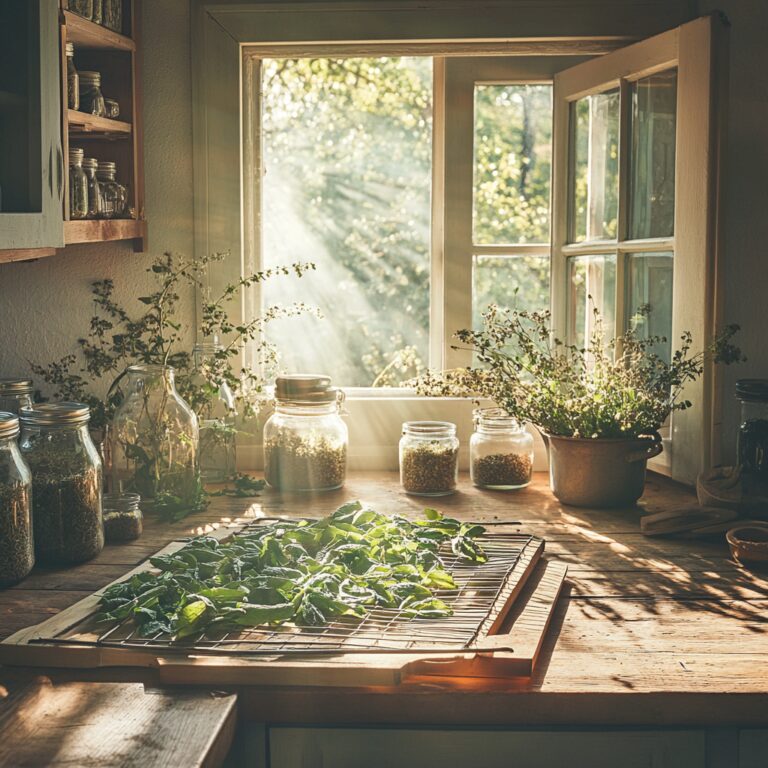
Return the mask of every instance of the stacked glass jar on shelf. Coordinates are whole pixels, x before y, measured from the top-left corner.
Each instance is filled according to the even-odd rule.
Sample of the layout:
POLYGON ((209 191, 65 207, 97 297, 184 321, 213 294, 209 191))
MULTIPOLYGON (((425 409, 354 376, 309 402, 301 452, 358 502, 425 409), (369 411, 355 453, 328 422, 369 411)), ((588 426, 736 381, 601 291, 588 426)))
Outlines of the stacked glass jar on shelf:
POLYGON ((70 148, 69 156, 70 218, 74 220, 83 219, 114 219, 125 218, 128 213, 128 197, 127 188, 116 180, 117 167, 114 162, 97 160, 96 158, 85 157, 83 148, 70 148))
POLYGON ((69 10, 74 12, 83 17, 119 33, 123 33, 123 0, 69 0, 69 10))

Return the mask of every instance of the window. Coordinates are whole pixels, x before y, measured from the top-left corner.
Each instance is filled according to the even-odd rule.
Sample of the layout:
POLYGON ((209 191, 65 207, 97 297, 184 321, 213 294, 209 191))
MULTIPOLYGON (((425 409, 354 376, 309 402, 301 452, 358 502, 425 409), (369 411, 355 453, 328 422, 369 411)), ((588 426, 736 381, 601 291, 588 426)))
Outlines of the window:
MULTIPOLYGON (((621 332, 645 304, 653 308, 641 331, 673 338, 688 329, 702 345, 715 328, 717 128, 718 20, 708 17, 624 48, 622 41, 556 38, 514 42, 460 37, 460 24, 449 37, 429 26, 434 10, 420 9, 414 15, 391 11, 385 33, 366 10, 355 6, 341 19, 335 6, 305 14, 298 6, 271 10, 208 4, 198 20, 202 55, 196 88, 196 134, 202 138, 196 159, 197 248, 233 251, 212 283, 251 269, 296 259, 315 261, 320 269, 283 295, 276 283, 243 296, 239 311, 245 317, 263 302, 298 299, 321 305, 327 319, 316 325, 273 327, 290 367, 323 367, 347 390, 353 432, 358 431, 363 466, 394 466, 400 421, 413 417, 453 418, 468 437, 470 403, 419 399, 395 386, 427 365, 444 368, 471 364, 471 353, 451 347, 453 331, 478 324, 488 302, 534 309, 551 306, 556 333, 577 341, 590 332, 591 304, 600 306, 609 332, 621 332)), ((698 405, 670 424, 669 473, 689 481, 710 458, 717 416, 712 371, 686 395, 698 405)), ((661 350, 671 355, 673 340, 661 350)))

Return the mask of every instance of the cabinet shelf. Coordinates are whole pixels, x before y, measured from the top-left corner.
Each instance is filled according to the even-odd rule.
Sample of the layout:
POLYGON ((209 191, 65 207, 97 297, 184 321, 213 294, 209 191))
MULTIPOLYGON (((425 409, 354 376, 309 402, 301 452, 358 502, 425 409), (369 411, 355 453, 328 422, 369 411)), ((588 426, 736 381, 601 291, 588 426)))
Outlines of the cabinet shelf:
POLYGON ((64 222, 64 237, 65 245, 81 243, 127 240, 145 240, 147 233, 147 224, 145 220, 123 219, 113 219, 109 220, 81 220, 64 222))
POLYGON ((67 40, 82 48, 114 50, 134 52, 136 48, 134 40, 129 37, 120 34, 80 16, 72 11, 63 10, 64 22, 67 28, 67 40))
POLYGON ((117 139, 129 137, 132 131, 131 123, 111 119, 69 109, 67 113, 69 128, 69 136, 77 138, 112 138, 117 139))

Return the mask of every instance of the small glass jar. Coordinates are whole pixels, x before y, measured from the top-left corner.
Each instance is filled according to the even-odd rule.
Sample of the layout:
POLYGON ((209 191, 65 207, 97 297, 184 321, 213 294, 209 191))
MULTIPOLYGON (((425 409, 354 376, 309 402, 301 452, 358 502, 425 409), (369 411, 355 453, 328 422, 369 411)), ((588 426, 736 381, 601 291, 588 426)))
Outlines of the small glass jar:
POLYGON ((101 501, 102 489, 102 463, 88 431, 90 408, 82 403, 61 402, 41 404, 21 409, 22 431, 20 449, 32 472, 34 540, 36 558, 39 563, 54 564, 74 564, 90 560, 103 549, 104 539, 101 501))
POLYGON ((105 105, 105 117, 112 119, 118 119, 120 115, 120 109, 119 102, 113 99, 106 98, 104 99, 105 105))
POLYGON ((103 0, 93 0, 92 15, 91 19, 95 23, 99 24, 103 24, 103 0))
POLYGON ((88 206, 87 219, 98 219, 103 218, 103 203, 101 187, 100 183, 97 178, 98 160, 95 158, 84 158, 83 163, 83 169, 86 175, 88 192, 88 206))
POLYGON ((741 379, 736 382, 736 395, 741 403, 741 415, 737 446, 738 462, 743 474, 764 489, 768 486, 768 379, 741 379))
POLYGON ((122 34, 123 20, 123 0, 103 0, 103 25, 116 32, 122 34))
POLYGON ((31 406, 32 402, 33 384, 32 380, 23 378, 6 378, 0 380, 0 411, 9 412, 18 416, 21 408, 25 406, 31 406))
POLYGON ((519 423, 502 409, 493 408, 475 410, 475 431, 470 440, 470 474, 472 482, 477 487, 494 490, 514 490, 526 487, 531 481, 533 468, 534 444, 533 438, 519 423))
POLYGON ((83 167, 83 159, 84 151, 80 148, 71 148, 69 151, 69 186, 70 208, 70 219, 75 220, 85 219, 88 214, 88 180, 83 167))
POLYGON ((34 554, 31 505, 31 473, 20 452, 17 442, 19 431, 19 421, 16 415, 0 411, 0 587, 7 587, 17 583, 28 575, 34 564, 34 554))
POLYGON ((93 13, 93 0, 69 0, 68 9, 87 19, 92 19, 93 13))
POLYGON ((399 447, 400 479, 405 492, 409 494, 425 496, 441 496, 450 494, 455 491, 458 479, 458 463, 459 441, 456 435, 456 425, 448 422, 426 421, 404 422, 399 447))
POLYGON ((79 110, 80 103, 79 86, 79 76, 74 63, 74 44, 68 42, 65 47, 67 67, 67 105, 70 110, 79 110))
POLYGON ((120 543, 134 540, 140 537, 143 531, 143 517, 140 507, 140 495, 133 493, 116 493, 114 494, 103 494, 102 501, 105 539, 107 543, 120 543))
POLYGON ((127 201, 127 192, 125 187, 116 181, 116 164, 112 162, 98 162, 97 177, 100 184, 102 199, 102 218, 113 219, 122 217, 125 212, 127 201))
POLYGON ((341 416, 343 392, 331 386, 330 378, 322 375, 298 374, 277 377, 275 387, 276 409, 266 423, 264 429, 264 455, 265 479, 270 486, 283 491, 306 492, 330 491, 342 487, 346 476, 348 445, 348 429, 341 416))
POLYGON ((101 73, 96 71, 87 71, 83 70, 78 73, 79 77, 80 93, 80 111, 97 116, 104 117, 106 112, 104 100, 101 88, 101 73))

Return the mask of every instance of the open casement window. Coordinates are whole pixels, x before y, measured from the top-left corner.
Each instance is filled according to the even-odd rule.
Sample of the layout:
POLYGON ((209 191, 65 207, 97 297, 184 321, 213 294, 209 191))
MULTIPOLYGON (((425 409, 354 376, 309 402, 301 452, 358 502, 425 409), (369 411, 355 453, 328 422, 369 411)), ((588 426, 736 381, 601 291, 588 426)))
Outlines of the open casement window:
MULTIPOLYGON (((638 310, 647 304, 651 313, 640 320, 640 332, 669 338, 657 351, 666 357, 673 353, 683 331, 691 331, 697 351, 711 340, 717 321, 717 218, 718 124, 723 112, 715 88, 724 77, 717 47, 722 24, 717 17, 707 17, 557 73, 554 80, 554 140, 552 292, 553 323, 557 334, 580 346, 593 330, 593 308, 600 310, 606 332, 620 334, 637 319, 638 310)), ((701 380, 686 388, 685 396, 695 407, 675 413, 664 429, 665 451, 651 467, 682 481, 692 482, 700 470, 710 465, 718 449, 715 434, 718 424, 714 370, 710 365, 701 380)))

